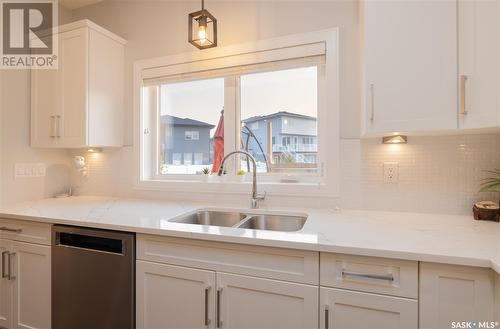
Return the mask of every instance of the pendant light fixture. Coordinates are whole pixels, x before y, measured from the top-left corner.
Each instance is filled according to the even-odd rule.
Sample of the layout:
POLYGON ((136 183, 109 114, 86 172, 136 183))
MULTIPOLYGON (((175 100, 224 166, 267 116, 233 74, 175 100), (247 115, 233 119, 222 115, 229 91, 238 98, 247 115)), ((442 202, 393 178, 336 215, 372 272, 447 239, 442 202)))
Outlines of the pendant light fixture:
POLYGON ((189 20, 189 34, 188 41, 193 45, 199 49, 205 49, 215 47, 217 46, 217 21, 215 17, 207 11, 204 7, 204 0, 202 0, 202 10, 194 12, 189 14, 188 18, 189 20))

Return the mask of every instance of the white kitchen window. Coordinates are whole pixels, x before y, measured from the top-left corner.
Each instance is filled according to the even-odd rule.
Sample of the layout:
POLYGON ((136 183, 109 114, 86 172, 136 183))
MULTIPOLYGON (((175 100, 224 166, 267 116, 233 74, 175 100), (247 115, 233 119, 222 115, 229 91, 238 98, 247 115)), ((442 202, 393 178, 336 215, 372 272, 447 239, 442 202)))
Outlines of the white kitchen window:
MULTIPOLYGON (((305 44, 284 45, 296 42, 289 38, 285 38, 279 42, 257 42, 248 53, 245 46, 195 54, 201 58, 196 61, 189 56, 172 56, 165 59, 163 65, 156 60, 136 62, 136 85, 139 90, 140 105, 138 109, 139 121, 139 174, 138 185, 142 188, 153 187, 167 190, 184 182, 204 184, 206 189, 217 180, 208 183, 201 177, 204 170, 217 171, 220 158, 229 152, 236 150, 244 150, 252 154, 256 160, 260 184, 270 184, 266 190, 293 192, 292 185, 299 185, 329 195, 336 191, 338 166, 338 104, 336 31, 325 31, 303 37, 305 44), (281 42, 284 46, 276 48, 281 42)), ((238 156, 227 162, 225 169, 231 178, 240 170, 250 171, 251 163, 243 156, 238 156)), ((246 183, 236 179, 227 179, 219 183, 229 192, 246 183)), ((186 189, 189 185, 184 184, 180 189, 186 189)))

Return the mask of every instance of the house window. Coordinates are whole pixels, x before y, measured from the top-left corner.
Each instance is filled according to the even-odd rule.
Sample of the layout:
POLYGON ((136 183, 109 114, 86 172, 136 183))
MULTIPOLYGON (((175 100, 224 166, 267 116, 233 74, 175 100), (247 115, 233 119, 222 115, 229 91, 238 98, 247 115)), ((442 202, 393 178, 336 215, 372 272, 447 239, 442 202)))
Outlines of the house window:
MULTIPOLYGON (((311 161, 312 157, 305 155, 317 153, 317 148, 302 146, 306 143, 299 143, 299 135, 317 135, 318 101, 318 70, 317 66, 304 67, 247 74, 240 76, 241 96, 241 116, 243 124, 248 119, 254 120, 253 124, 270 122, 266 129, 258 130, 258 139, 250 138, 249 144, 258 163, 258 171, 264 173, 287 173, 296 172, 317 174, 317 165, 315 161, 311 161), (281 135, 281 144, 276 144, 273 135, 281 135), (267 143, 272 143, 272 147, 268 148, 267 143), (259 141, 260 147, 253 145, 259 141)), ((242 166, 247 167, 246 163, 242 161, 242 166)))
POLYGON ((199 140, 199 131, 185 131, 185 140, 199 140))
POLYGON ((173 153, 172 156, 172 161, 171 163, 176 166, 177 166, 181 165, 182 161, 182 154, 180 153, 173 153))
MULTIPOLYGON (((189 185, 184 182, 204 182, 200 174, 206 168, 215 173, 223 156, 238 150, 247 150, 256 160, 260 184, 267 184, 265 188, 268 192, 289 193, 295 189, 289 185, 291 181, 302 184, 300 192, 334 193, 338 179, 338 50, 337 31, 310 32, 299 39, 286 38, 264 42, 256 42, 257 47, 237 46, 213 52, 179 55, 139 61, 134 66, 135 96, 138 120, 136 145, 139 164, 139 185, 176 191, 187 191, 189 185)), ((228 175, 235 175, 240 168, 250 172, 251 163, 243 156, 231 157, 225 168, 228 175)), ((246 191, 246 184, 228 184, 229 178, 221 181, 221 186, 204 183, 202 189, 224 193, 228 190, 246 191)))
POLYGON ((193 161, 192 162, 193 154, 191 153, 184 153, 183 156, 183 162, 185 166, 191 166, 193 161))
POLYGON ((203 165, 203 153, 194 153, 194 165, 203 165))

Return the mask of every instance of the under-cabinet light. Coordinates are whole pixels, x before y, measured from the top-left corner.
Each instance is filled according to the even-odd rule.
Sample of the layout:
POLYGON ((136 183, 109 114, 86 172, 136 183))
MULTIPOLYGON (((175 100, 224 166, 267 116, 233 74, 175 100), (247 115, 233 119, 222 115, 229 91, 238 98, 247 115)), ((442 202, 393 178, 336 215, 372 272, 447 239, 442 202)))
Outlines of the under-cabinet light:
POLYGON ((403 135, 395 135, 393 136, 387 136, 383 137, 383 144, 407 144, 407 136, 403 135))

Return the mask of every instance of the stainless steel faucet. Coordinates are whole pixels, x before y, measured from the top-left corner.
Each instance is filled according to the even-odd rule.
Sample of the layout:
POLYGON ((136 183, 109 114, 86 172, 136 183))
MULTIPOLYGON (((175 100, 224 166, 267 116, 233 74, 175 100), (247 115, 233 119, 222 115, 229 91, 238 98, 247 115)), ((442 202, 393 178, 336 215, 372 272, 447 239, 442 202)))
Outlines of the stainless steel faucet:
POLYGON ((257 170, 256 161, 254 157, 249 153, 245 151, 237 150, 239 151, 234 151, 227 154, 223 159, 220 168, 218 172, 218 176, 222 175, 224 171, 224 165, 226 161, 231 155, 238 154, 243 154, 247 156, 251 160, 252 164, 253 176, 252 193, 251 202, 251 208, 254 209, 258 208, 258 202, 265 199, 266 194, 264 191, 264 195, 259 195, 257 192, 257 170))

